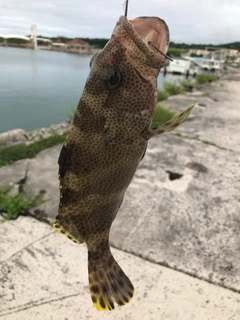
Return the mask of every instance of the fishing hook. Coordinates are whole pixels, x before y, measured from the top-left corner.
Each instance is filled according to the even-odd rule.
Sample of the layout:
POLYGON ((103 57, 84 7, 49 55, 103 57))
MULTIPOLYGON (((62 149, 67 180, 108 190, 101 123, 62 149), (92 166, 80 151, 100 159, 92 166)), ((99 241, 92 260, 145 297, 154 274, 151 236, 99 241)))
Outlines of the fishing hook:
MULTIPOLYGON (((160 50, 150 41, 148 41, 148 45, 152 46, 155 50, 156 50, 166 58, 171 61, 173 61, 173 59, 169 57, 169 56, 165 54, 160 50)), ((126 0, 125 5, 125 17, 127 17, 128 7, 128 0, 126 0)))
POLYGON ((160 50, 150 41, 148 41, 148 45, 152 46, 155 50, 156 50, 166 58, 171 61, 173 61, 173 59, 169 57, 169 56, 165 54, 160 50))

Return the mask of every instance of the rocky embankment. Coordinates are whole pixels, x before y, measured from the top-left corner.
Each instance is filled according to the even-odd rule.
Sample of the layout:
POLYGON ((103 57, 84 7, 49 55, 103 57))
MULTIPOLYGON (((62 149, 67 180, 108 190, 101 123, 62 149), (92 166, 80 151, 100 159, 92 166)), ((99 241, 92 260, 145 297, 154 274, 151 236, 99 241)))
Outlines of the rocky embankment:
MULTIPOLYGON (((232 75, 210 85, 205 85, 191 93, 171 97, 162 104, 177 110, 182 110, 193 102, 198 102, 188 120, 174 132, 156 137, 151 140, 145 157, 141 162, 111 229, 111 244, 118 250, 122 266, 126 265, 127 272, 137 289, 133 302, 116 313, 116 319, 172 319, 176 320, 205 319, 240 319, 240 270, 239 257, 240 235, 240 200, 239 196, 240 184, 239 174, 240 162, 240 92, 240 75, 232 75)), ((6 299, 0 301, 5 316, 10 309, 20 313, 18 319, 41 319, 39 312, 45 310, 52 319, 63 319, 71 314, 71 318, 86 319, 104 319, 111 316, 107 314, 102 318, 87 307, 91 305, 87 290, 87 276, 82 269, 82 258, 75 259, 84 250, 82 246, 75 250, 67 239, 57 235, 49 225, 39 241, 21 249, 17 248, 13 256, 9 255, 13 249, 15 233, 24 228, 24 221, 20 218, 20 227, 12 222, 3 223, 5 229, 0 234, 2 250, 5 284, 17 288, 13 300, 10 289, 5 289, 6 299), (22 310, 16 302, 24 298, 19 286, 22 282, 33 283, 26 288, 22 310), (44 306, 40 309, 32 296, 33 286, 44 306), (54 317, 54 310, 61 310, 62 318, 54 317), (82 271, 84 275, 80 287, 74 285, 82 275, 82 271), (35 268, 45 286, 40 284, 34 272, 35 268), (26 306, 33 306, 36 311, 28 311, 26 306), (51 280, 56 271, 56 282, 51 280), (13 275, 5 270, 15 270, 13 275), (19 270, 21 279, 16 275, 19 270)), ((0 184, 22 185, 28 194, 45 191, 48 201, 31 210, 31 215, 38 220, 51 223, 58 211, 59 195, 57 173, 58 169, 57 161, 61 145, 43 151, 34 158, 19 161, 10 166, 0 167, 0 184)), ((32 234, 31 228, 36 228, 37 235, 42 229, 42 223, 37 221, 40 229, 37 229, 36 220, 32 224, 28 217, 23 217, 26 221, 26 230, 32 234)), ((7 315, 4 320, 14 319, 7 315)))
POLYGON ((66 121, 56 125, 52 125, 46 128, 41 128, 30 132, 26 132, 25 130, 19 128, 8 131, 9 132, 0 133, 0 146, 7 147, 15 146, 17 145, 28 144, 43 138, 47 138, 53 134, 53 133, 60 134, 61 134, 69 130, 71 125, 71 121, 68 120, 66 121))

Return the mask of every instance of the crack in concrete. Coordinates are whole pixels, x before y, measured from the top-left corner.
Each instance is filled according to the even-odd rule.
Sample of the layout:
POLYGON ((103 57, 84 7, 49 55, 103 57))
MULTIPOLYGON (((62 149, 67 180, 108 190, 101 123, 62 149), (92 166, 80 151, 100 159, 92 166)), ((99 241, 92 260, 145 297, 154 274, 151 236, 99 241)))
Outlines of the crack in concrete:
POLYGON ((14 257, 16 255, 26 249, 27 249, 34 244, 44 239, 50 235, 55 233, 58 231, 54 230, 45 235, 41 237, 30 243, 14 253, 8 258, 2 261, 0 261, 0 265, 3 264, 14 257))
POLYGON ((0 318, 7 315, 14 313, 15 313, 29 309, 54 302, 64 300, 68 298, 74 297, 80 295, 80 293, 74 293, 76 294, 72 294, 65 296, 61 296, 61 297, 45 301, 44 302, 44 298, 41 299, 36 301, 32 301, 27 303, 23 305, 18 306, 9 308, 4 310, 0 313, 0 318))
POLYGON ((17 182, 18 186, 19 184, 18 192, 20 193, 24 192, 24 187, 27 181, 28 177, 28 173, 29 163, 27 163, 24 177, 17 182))
POLYGON ((177 266, 172 266, 166 262, 165 261, 159 262, 154 261, 154 260, 135 253, 135 252, 129 250, 121 249, 116 246, 112 244, 110 244, 111 246, 112 247, 123 252, 125 252, 132 255, 140 258, 151 263, 165 267, 174 271, 180 272, 186 275, 190 276, 199 280, 204 281, 213 285, 215 285, 231 291, 236 293, 240 293, 240 290, 236 289, 232 287, 229 287, 223 283, 222 282, 212 281, 211 280, 204 277, 199 276, 192 272, 185 271, 184 269, 176 267, 177 266))
POLYGON ((219 149, 228 151, 233 152, 235 152, 235 150, 234 150, 220 146, 210 141, 204 140, 205 139, 196 138, 185 135, 181 134, 183 133, 177 132, 175 133, 170 133, 171 135, 186 139, 197 141, 202 143, 208 145, 215 147, 219 149))

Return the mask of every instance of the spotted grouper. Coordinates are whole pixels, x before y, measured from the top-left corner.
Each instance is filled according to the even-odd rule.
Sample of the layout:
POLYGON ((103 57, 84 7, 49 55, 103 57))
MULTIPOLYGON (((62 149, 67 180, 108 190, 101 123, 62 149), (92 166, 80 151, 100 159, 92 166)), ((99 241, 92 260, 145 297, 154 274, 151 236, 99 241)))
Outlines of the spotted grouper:
POLYGON ((134 293, 134 288, 130 280, 115 260, 110 250, 109 241, 109 234, 112 223, 123 200, 125 192, 133 177, 136 170, 146 151, 148 140, 154 136, 172 130, 184 122, 190 113, 193 105, 188 108, 163 125, 150 129, 151 124, 157 100, 157 77, 164 63, 169 43, 169 31, 165 22, 158 17, 140 17, 130 21, 125 16, 121 16, 115 27, 111 38, 102 51, 95 55, 90 62, 91 70, 76 111, 71 129, 62 148, 59 159, 60 201, 58 214, 53 226, 60 232, 76 243, 86 243, 88 251, 88 265, 90 294, 95 307, 99 310, 114 310, 114 304, 123 305, 129 302, 134 293))

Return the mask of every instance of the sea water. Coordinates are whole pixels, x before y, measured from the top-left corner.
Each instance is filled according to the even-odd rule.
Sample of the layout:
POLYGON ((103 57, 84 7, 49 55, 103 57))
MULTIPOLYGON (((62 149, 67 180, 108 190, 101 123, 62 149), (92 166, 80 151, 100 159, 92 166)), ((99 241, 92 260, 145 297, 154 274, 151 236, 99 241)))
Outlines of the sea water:
MULTIPOLYGON (((83 90, 90 69, 89 63, 92 56, 42 50, 34 50, 0 46, 0 133, 17 128, 21 128, 28 131, 43 127, 47 127, 52 124, 56 124, 68 119, 66 114, 70 109, 70 105, 77 106, 83 90)), ((178 80, 179 76, 168 75, 164 78, 162 72, 158 79, 158 86, 162 89, 164 81, 168 81, 172 82, 178 80)))

